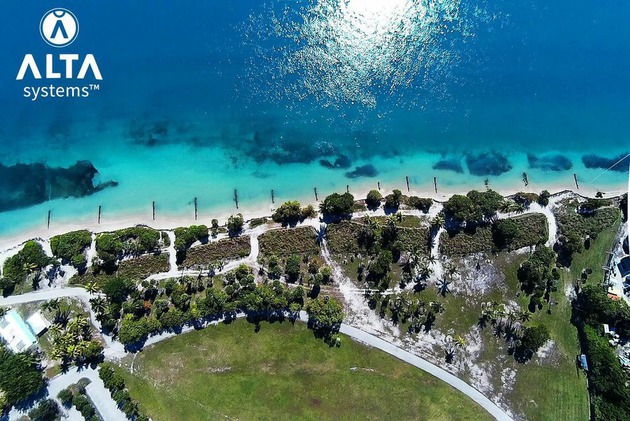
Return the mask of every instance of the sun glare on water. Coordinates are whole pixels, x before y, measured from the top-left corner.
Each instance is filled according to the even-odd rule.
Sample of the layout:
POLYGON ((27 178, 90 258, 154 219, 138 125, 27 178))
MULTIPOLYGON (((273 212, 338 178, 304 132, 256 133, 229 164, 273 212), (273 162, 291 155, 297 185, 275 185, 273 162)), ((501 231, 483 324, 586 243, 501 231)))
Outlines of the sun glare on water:
POLYGON ((314 0, 295 13, 286 13, 275 21, 276 34, 289 40, 288 46, 281 50, 282 59, 277 65, 281 74, 278 80, 291 81, 283 86, 283 90, 294 89, 289 94, 301 98, 312 97, 323 106, 335 106, 342 103, 358 104, 374 108, 381 97, 395 95, 399 88, 406 91, 412 85, 422 85, 427 80, 435 80, 438 72, 444 72, 444 62, 452 62, 454 54, 445 49, 445 38, 462 26, 460 19, 460 0, 314 0))

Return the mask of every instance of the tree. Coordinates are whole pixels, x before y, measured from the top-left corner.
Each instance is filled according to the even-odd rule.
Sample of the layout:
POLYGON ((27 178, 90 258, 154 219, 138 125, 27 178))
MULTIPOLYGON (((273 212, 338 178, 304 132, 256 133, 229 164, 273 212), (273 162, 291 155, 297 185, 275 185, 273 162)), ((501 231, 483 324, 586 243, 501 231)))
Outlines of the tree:
POLYGON ((121 303, 125 301, 130 293, 134 288, 133 282, 123 278, 115 277, 111 278, 104 283, 102 290, 111 302, 116 303, 121 303))
POLYGON ((213 237, 217 237, 219 228, 219 224, 217 219, 212 219, 211 224, 211 234, 213 237))
POLYGON ((379 207, 381 205, 382 197, 381 193, 377 190, 372 190, 367 194, 366 201, 366 205, 371 209, 375 209, 379 207))
POLYGON ((52 237, 50 240, 51 249, 53 254, 63 260, 71 262, 76 267, 80 266, 81 256, 85 259, 84 251, 91 245, 92 239, 91 233, 86 230, 79 230, 52 237))
POLYGON ((386 196, 385 205, 386 208, 394 209, 398 209, 402 202, 403 196, 402 192, 398 189, 394 189, 392 193, 386 196))
POLYGON ((460 222, 476 222, 482 220, 482 215, 480 210, 468 196, 458 195, 453 195, 444 205, 444 210, 447 215, 460 222))
POLYGON ((373 285, 383 291, 389 287, 389 280, 387 276, 389 272, 393 258, 391 251, 387 250, 382 250, 377 257, 369 266, 367 280, 373 285))
POLYGON ((530 355, 530 356, 537 352, 539 348, 543 346, 550 338, 549 329, 544 325, 540 324, 535 326, 527 327, 524 331, 523 335, 520 341, 519 347, 524 351, 530 355))
POLYGON ((68 389, 63 389, 58 393, 57 397, 65 407, 70 405, 72 401, 73 395, 72 391, 68 389))
POLYGON ((538 204, 544 207, 548 205, 549 203, 549 199, 551 196, 550 192, 547 190, 543 190, 539 196, 538 199, 538 204))
POLYGON ((317 298, 309 301, 306 306, 306 311, 309 316, 309 324, 315 329, 330 332, 337 329, 343 320, 344 314, 341 304, 336 299, 324 297, 326 298, 317 298))
POLYGON ((41 390, 44 385, 44 380, 39 358, 33 355, 26 353, 21 353, 15 354, 6 348, 0 345, 0 388, 4 393, 5 406, 9 407, 21 402, 33 394, 41 390))
POLYGON ((430 209, 433 204, 433 200, 430 198, 420 198, 416 196, 411 196, 408 200, 408 204, 412 207, 425 213, 428 213, 430 209))
POLYGON ((345 217, 352 214, 354 206, 354 196, 349 193, 340 194, 334 193, 325 198, 325 199, 320 205, 320 210, 325 216, 336 217, 345 217))
POLYGON ((477 207, 483 218, 488 219, 495 216, 504 199, 500 194, 490 189, 482 192, 474 190, 470 191, 467 195, 477 207))
POLYGON ((239 235, 243 228, 244 224, 244 220, 242 214, 238 213, 240 214, 230 216, 228 220, 227 226, 230 236, 235 236, 239 235))
POLYGON ((300 220, 302 215, 301 210, 301 204, 297 201, 288 201, 283 204, 272 214, 272 218, 275 222, 280 223, 284 225, 294 225, 300 220))
POLYGON ((293 254, 288 257, 286 261, 285 268, 285 274, 287 278, 287 282, 293 283, 297 281, 299 278, 301 270, 300 264, 301 260, 299 255, 293 254))
POLYGON ((60 409, 58 405, 54 400, 50 399, 45 399, 38 404, 38 406, 31 410, 28 414, 29 418, 33 421, 55 421, 60 414, 60 409))

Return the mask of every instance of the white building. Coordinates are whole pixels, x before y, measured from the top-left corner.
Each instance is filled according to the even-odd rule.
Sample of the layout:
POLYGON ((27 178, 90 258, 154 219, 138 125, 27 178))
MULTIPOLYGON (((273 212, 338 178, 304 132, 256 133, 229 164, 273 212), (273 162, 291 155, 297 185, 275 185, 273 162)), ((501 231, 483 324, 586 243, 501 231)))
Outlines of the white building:
POLYGON ((24 321, 17 311, 11 309, 4 317, 0 318, 0 335, 8 345, 10 349, 17 353, 26 351, 32 347, 37 343, 35 335, 29 326, 24 321))

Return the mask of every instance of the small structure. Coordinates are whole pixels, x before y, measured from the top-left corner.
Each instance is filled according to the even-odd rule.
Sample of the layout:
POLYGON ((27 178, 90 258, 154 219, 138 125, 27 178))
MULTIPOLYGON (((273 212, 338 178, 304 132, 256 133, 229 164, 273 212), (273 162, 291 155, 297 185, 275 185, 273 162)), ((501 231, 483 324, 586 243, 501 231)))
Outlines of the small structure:
POLYGON ((580 366, 586 371, 588 371, 588 366, 587 359, 585 354, 581 354, 580 357, 580 366))
POLYGON ((40 310, 36 312, 25 321, 30 328, 33 333, 38 337, 47 331, 51 324, 43 315, 40 310))
POLYGON ((25 323, 17 311, 11 309, 4 317, 0 318, 0 335, 7 343, 10 349, 16 353, 27 351, 37 343, 36 338, 32 331, 25 323))

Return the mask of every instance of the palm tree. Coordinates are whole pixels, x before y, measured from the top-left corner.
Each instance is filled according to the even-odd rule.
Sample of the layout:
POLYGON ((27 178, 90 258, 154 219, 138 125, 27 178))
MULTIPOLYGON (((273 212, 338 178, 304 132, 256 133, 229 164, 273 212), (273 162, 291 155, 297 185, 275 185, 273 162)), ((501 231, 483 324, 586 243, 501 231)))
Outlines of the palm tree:
POLYGON ((531 318, 531 313, 526 309, 519 311, 519 320, 523 323, 529 321, 531 318))
POLYGON ((45 302, 41 305, 42 310, 52 312, 58 310, 60 305, 60 300, 58 299, 52 299, 45 302))
POLYGON ((508 213, 512 212, 513 206, 515 203, 509 200, 503 200, 499 205, 499 211, 502 213, 508 213))
POLYGON ((443 312, 444 312, 445 309, 442 303, 435 301, 433 301, 429 303, 430 311, 434 313, 435 314, 439 314, 443 312))
POLYGON ((465 338, 460 335, 457 335, 454 340, 456 346, 460 348, 465 348, 467 344, 467 342, 465 338))
POLYGON ((449 286, 452 282, 445 279, 441 279, 439 280, 438 281, 438 288, 439 292, 442 296, 446 296, 447 294, 451 292, 449 286))
POLYGON ((431 221, 431 227, 436 230, 436 231, 445 226, 445 219, 444 214, 441 212, 435 216, 431 221))
POLYGON ((87 292, 92 295, 99 291, 99 288, 97 282, 88 282, 85 286, 87 292))
POLYGON ((107 300, 101 297, 95 297, 97 298, 90 299, 90 303, 94 312, 98 313, 102 313, 106 310, 107 306, 107 300))

